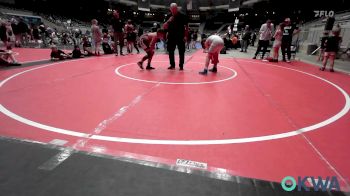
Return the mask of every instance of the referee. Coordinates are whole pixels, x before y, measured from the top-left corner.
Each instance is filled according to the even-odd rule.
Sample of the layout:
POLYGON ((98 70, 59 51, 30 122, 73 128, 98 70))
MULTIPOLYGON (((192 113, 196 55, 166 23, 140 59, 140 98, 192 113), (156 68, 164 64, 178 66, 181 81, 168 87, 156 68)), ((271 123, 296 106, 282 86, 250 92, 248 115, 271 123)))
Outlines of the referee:
POLYGON ((183 70, 184 63, 185 47, 185 43, 187 38, 188 32, 188 20, 186 15, 178 11, 178 8, 176 3, 171 3, 170 8, 171 14, 167 17, 166 21, 163 26, 164 29, 167 29, 168 32, 167 37, 167 48, 169 55, 170 67, 167 69, 175 69, 175 61, 174 52, 177 45, 179 53, 180 60, 179 64, 180 70, 183 70))

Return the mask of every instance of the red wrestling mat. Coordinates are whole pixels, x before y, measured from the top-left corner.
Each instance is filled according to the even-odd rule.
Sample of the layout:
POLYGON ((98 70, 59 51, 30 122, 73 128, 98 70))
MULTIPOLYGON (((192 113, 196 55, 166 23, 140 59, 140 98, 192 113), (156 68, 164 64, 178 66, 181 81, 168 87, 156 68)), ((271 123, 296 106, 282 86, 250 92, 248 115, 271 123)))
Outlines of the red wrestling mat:
POLYGON ((16 54, 15 57, 20 63, 26 63, 30 62, 37 61, 49 60, 50 58, 51 49, 42 49, 24 48, 14 48, 13 51, 16 54))
POLYGON ((164 55, 155 55, 152 65, 157 69, 151 71, 140 70, 136 63, 142 56, 138 55, 119 57, 109 56, 60 62, 41 66, 7 71, 1 75, 0 96, 0 135, 28 139, 47 143, 55 139, 66 140, 66 146, 72 146, 77 149, 121 156, 128 156, 174 164, 178 158, 207 163, 210 171, 214 168, 222 168, 230 174, 280 182, 286 176, 337 176, 344 191, 350 175, 350 156, 346 149, 350 149, 348 125, 350 121, 349 108, 350 76, 340 73, 321 72, 316 67, 300 62, 274 64, 244 59, 221 59, 217 74, 209 73, 206 77, 198 74, 203 68, 205 54, 198 52, 186 59, 185 71, 167 70, 168 57, 164 55))

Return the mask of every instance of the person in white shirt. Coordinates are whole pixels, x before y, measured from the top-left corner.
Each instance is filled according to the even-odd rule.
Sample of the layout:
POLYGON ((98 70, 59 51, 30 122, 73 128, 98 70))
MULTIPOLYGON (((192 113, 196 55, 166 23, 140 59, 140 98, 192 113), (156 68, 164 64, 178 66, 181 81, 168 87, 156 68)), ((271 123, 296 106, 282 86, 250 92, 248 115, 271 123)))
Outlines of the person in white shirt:
POLYGON ((205 63, 205 67, 203 71, 199 72, 199 74, 206 75, 207 75, 209 63, 211 61, 212 65, 213 63, 213 68, 208 71, 215 73, 217 72, 217 64, 219 63, 219 59, 218 59, 220 51, 221 51, 224 46, 224 40, 218 35, 210 35, 206 40, 204 45, 208 52, 207 55, 205 63))
POLYGON ((256 59, 257 55, 262 51, 262 54, 261 59, 263 59, 267 49, 269 45, 269 43, 273 36, 274 28, 273 30, 273 25, 271 22, 271 20, 267 20, 267 22, 261 26, 259 33, 259 40, 257 49, 255 54, 253 58, 254 59, 256 59), (263 51, 262 49, 263 47, 263 51))

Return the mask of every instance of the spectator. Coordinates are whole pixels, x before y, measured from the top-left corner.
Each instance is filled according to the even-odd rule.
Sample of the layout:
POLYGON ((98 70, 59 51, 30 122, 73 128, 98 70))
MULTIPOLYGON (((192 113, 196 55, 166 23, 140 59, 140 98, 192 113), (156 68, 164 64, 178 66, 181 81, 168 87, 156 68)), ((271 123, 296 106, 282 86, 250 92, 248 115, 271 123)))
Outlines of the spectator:
POLYGON ((232 38, 231 39, 232 44, 234 49, 237 49, 238 47, 238 38, 237 34, 233 34, 232 38))
POLYGON ((84 55, 81 51, 79 46, 77 45, 75 45, 73 50, 72 53, 72 58, 83 58, 84 56, 84 55))
POLYGON ((84 35, 82 39, 83 45, 83 52, 85 56, 92 56, 93 54, 91 48, 91 44, 88 39, 86 35, 85 36, 84 35))
POLYGON ((6 46, 8 47, 4 50, 0 49, 0 65, 11 66, 20 66, 21 64, 17 62, 11 49, 11 46, 6 46))
POLYGON ((102 38, 102 34, 98 25, 98 21, 95 19, 93 19, 92 22, 91 30, 92 34, 92 42, 94 49, 94 54, 98 56, 100 55, 100 49, 102 38))
POLYGON ((57 48, 54 44, 51 48, 51 52, 50 56, 52 61, 64 60, 65 59, 70 58, 68 57, 70 56, 61 50, 57 49, 57 48))
POLYGON ((0 39, 3 43, 5 48, 7 48, 8 44, 7 28, 6 25, 5 21, 0 21, 0 39))
POLYGON ((196 46, 198 38, 198 31, 194 31, 193 35, 192 33, 192 38, 191 47, 192 49, 196 49, 196 46))
POLYGON ((15 45, 17 48, 20 44, 19 45, 20 41, 20 34, 18 28, 18 23, 16 19, 12 18, 11 21, 11 27, 13 31, 15 38, 15 45))
POLYGON ((48 33, 47 33, 45 25, 42 23, 39 25, 39 30, 41 39, 44 46, 45 47, 47 47, 47 37, 49 37, 48 33))
POLYGON ((40 35, 38 26, 37 25, 33 25, 32 28, 32 35, 35 42, 38 46, 39 48, 40 46, 40 45, 38 41, 40 39, 40 35))
POLYGON ((104 53, 105 54, 112 54, 113 52, 113 51, 110 45, 110 37, 108 33, 104 33, 103 35, 102 46, 104 53))
POLYGON ((74 45, 78 45, 79 46, 80 45, 80 41, 82 33, 80 29, 76 28, 78 29, 74 29, 73 34, 73 41, 74 45))
POLYGON ((240 52, 247 52, 247 50, 250 38, 251 38, 251 31, 249 25, 246 25, 242 35, 241 45, 241 49, 240 52))
POLYGON ((19 46, 23 45, 27 45, 28 44, 28 40, 27 36, 29 31, 28 25, 23 21, 25 20, 21 18, 17 26, 18 27, 19 37, 19 41, 21 45, 19 46))
POLYGON ((254 32, 252 33, 251 42, 251 46, 254 46, 255 42, 257 37, 256 32, 254 32))

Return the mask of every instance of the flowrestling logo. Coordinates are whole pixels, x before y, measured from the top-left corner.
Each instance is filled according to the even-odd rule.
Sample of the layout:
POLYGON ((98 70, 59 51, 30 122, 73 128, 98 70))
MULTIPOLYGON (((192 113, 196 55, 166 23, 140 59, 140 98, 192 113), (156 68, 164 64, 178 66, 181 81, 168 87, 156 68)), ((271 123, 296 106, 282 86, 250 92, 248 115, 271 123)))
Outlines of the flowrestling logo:
POLYGON ((326 177, 324 180, 320 175, 316 178, 311 176, 300 177, 302 176, 297 177, 297 181, 294 177, 288 176, 282 179, 281 185, 284 190, 289 192, 295 190, 297 187, 297 191, 310 191, 309 185, 308 187, 306 184, 307 181, 313 188, 313 191, 317 192, 318 191, 327 192, 325 191, 331 190, 335 190, 340 191, 340 188, 339 183, 336 176, 326 177))
POLYGON ((329 11, 323 10, 314 10, 315 16, 316 17, 334 17, 334 13, 335 14, 333 10, 329 11))

